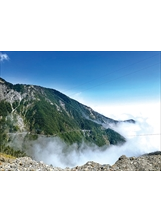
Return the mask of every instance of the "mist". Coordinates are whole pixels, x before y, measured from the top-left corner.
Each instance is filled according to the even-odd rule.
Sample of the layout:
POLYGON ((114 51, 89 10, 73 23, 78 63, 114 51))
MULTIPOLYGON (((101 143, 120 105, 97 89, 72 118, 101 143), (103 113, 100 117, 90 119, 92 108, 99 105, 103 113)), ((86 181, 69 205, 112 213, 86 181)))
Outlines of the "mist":
POLYGON ((101 164, 109 164, 111 165, 115 163, 121 155, 125 155, 128 157, 133 156, 137 157, 143 154, 160 150, 160 116, 158 106, 155 106, 153 112, 151 112, 145 108, 144 112, 139 110, 134 116, 132 110, 130 114, 124 112, 120 113, 120 117, 118 113, 115 117, 113 111, 111 116, 107 115, 105 116, 117 119, 118 116, 120 120, 133 119, 137 122, 134 124, 126 122, 122 122, 116 126, 112 124, 110 127, 125 137, 127 142, 121 146, 105 146, 100 148, 94 144, 90 146, 83 142, 78 148, 78 144, 66 145, 61 139, 57 137, 53 138, 39 138, 35 145, 33 146, 32 153, 33 158, 38 161, 42 161, 46 164, 50 165, 51 164, 56 167, 63 167, 61 168, 69 167, 73 167, 77 166, 82 165, 89 161, 93 161, 97 162, 101 164))

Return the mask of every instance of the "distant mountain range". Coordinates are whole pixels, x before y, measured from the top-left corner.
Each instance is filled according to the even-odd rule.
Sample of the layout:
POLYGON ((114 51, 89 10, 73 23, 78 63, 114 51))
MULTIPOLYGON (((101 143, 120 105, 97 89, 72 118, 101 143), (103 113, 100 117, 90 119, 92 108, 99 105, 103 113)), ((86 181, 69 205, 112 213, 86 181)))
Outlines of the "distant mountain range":
MULTIPOLYGON (((0 122, 1 126, 0 131, 0 137, 1 147, 10 146, 16 149, 20 149, 25 151, 25 147, 15 147, 13 140, 15 141, 18 136, 18 134, 22 141, 21 146, 25 140, 36 140, 39 136, 52 137, 58 136, 59 137, 68 144, 76 143, 81 144, 83 141, 90 144, 95 144, 100 147, 104 145, 117 145, 125 143, 126 141, 124 137, 112 129, 112 125, 115 125, 121 122, 104 116, 93 110, 91 108, 76 101, 56 90, 34 85, 18 84, 13 85, 0 77, 0 122)), ((135 120, 125 120, 126 122, 135 123, 135 120)))

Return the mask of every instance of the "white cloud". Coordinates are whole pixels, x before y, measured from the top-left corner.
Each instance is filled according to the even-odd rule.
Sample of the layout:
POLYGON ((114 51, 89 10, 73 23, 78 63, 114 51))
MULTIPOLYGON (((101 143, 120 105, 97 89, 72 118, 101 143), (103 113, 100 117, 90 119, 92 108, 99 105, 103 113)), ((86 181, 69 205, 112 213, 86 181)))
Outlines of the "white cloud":
POLYGON ((137 117, 141 115, 142 116, 147 117, 160 118, 160 101, 151 101, 147 102, 129 103, 124 103, 106 104, 108 103, 102 104, 92 103, 90 104, 88 103, 94 110, 108 117, 115 118, 120 120, 124 120, 130 117, 131 116, 137 117))
POLYGON ((103 147, 107 149, 100 151, 100 148, 95 145, 88 146, 86 143, 82 143, 78 151, 77 143, 70 146, 68 146, 62 141, 58 138, 48 139, 40 139, 39 143, 35 144, 34 149, 35 158, 38 160, 42 160, 48 164, 52 164, 55 166, 63 167, 63 168, 67 166, 72 167, 78 165, 82 165, 89 161, 94 161, 103 164, 112 164, 116 162, 118 158, 122 155, 131 156, 138 156, 147 153, 155 151, 160 150, 160 135, 154 135, 160 133, 160 112, 159 103, 155 103, 150 105, 146 104, 138 105, 134 104, 130 106, 127 105, 125 110, 115 106, 115 107, 106 110, 105 107, 102 111, 105 115, 107 110, 107 116, 111 113, 116 120, 118 116, 122 120, 131 118, 137 121, 136 124, 124 123, 114 127, 114 129, 126 138, 127 142, 121 146, 103 147))
POLYGON ((0 52, 0 62, 3 62, 5 60, 9 60, 9 58, 7 54, 3 53, 0 52))

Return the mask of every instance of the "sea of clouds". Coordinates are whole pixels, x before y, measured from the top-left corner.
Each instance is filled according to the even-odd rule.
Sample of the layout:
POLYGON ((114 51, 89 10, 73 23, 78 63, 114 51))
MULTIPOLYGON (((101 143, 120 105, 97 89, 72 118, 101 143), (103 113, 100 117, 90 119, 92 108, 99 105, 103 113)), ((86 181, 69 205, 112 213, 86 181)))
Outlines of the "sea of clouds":
POLYGON ((78 147, 76 143, 69 146, 64 143, 61 139, 57 137, 53 138, 39 138, 37 142, 33 148, 33 156, 36 160, 41 161, 47 164, 52 164, 53 166, 65 168, 66 167, 72 167, 85 164, 88 161, 93 161, 97 162, 101 164, 114 164, 121 155, 132 156, 138 156, 143 154, 160 150, 160 103, 150 104, 129 105, 122 107, 109 106, 97 107, 97 111, 109 117, 118 120, 122 120, 133 119, 137 122, 134 124, 126 122, 121 123, 116 126, 111 126, 112 130, 113 129, 125 137, 127 141, 124 145, 120 146, 104 146, 102 149, 94 144, 90 146, 82 142, 81 146, 78 147))

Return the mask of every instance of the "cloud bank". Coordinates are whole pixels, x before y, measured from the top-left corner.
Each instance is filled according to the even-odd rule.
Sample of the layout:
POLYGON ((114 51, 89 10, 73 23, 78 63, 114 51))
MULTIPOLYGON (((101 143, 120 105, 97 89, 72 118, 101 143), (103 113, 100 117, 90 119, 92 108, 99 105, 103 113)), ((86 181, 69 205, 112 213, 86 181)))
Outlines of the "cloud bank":
MULTIPOLYGON (((160 132, 160 125, 159 127, 160 120, 158 119, 160 115, 155 115, 160 113, 155 108, 156 113, 154 113, 149 116, 140 113, 139 115, 134 116, 130 114, 126 114, 127 119, 132 118, 136 120, 136 124, 126 123, 121 123, 117 126, 110 126, 115 130, 125 137, 127 141, 124 145, 120 146, 111 146, 109 147, 105 146, 101 148, 95 145, 89 146, 83 142, 79 148, 77 144, 75 144, 68 146, 62 141, 58 138, 47 138, 45 139, 39 138, 39 142, 34 145, 34 158, 39 161, 42 161, 47 164, 51 164, 56 167, 61 167, 63 168, 68 167, 72 167, 85 164, 88 161, 93 161, 97 162, 101 164, 114 164, 121 155, 132 156, 138 156, 146 153, 155 151, 160 150, 160 135, 158 135, 160 132)), ((123 115, 125 116, 125 112, 123 115)))

